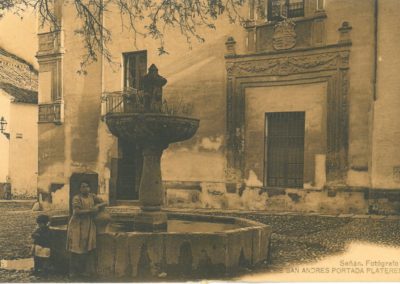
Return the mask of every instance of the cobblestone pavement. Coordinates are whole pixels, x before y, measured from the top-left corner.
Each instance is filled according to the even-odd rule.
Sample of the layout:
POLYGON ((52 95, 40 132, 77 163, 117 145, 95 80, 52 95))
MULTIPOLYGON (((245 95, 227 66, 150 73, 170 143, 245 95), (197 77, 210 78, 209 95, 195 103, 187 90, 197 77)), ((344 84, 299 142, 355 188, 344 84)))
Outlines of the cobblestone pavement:
POLYGON ((272 270, 276 267, 281 267, 289 264, 311 262, 321 259, 329 255, 340 253, 345 251, 350 243, 355 241, 400 247, 400 224, 399 219, 383 219, 361 218, 348 217, 344 218, 336 217, 312 216, 268 215, 256 214, 258 215, 238 214, 237 215, 268 224, 272 227, 273 233, 271 239, 271 263, 268 269, 272 270))
MULTIPOLYGON (((257 268, 257 270, 272 271, 276 268, 296 263, 305 263, 321 259, 327 256, 345 251, 350 242, 359 241, 400 247, 400 219, 396 217, 388 217, 384 218, 377 216, 329 216, 305 215, 238 212, 204 211, 205 214, 226 215, 243 217, 269 224, 273 231, 272 237, 271 264, 257 268)), ((13 259, 29 257, 29 250, 31 242, 30 235, 35 226, 35 217, 40 213, 31 211, 29 206, 0 204, 0 259, 13 259)), ((32 277, 29 272, 19 271, 7 271, 0 268, 0 282, 64 282, 69 280, 58 276, 43 278, 32 277)), ((55 212, 50 212, 51 216, 55 212)))
MULTIPOLYGON (((0 260, 26 258, 30 257, 30 252, 32 241, 30 236, 36 226, 35 219, 41 212, 35 212, 31 210, 33 202, 0 202, 0 260)), ((62 281, 62 278, 53 275, 50 279, 45 279, 31 275, 30 271, 16 271, 0 269, 0 282, 29 282, 62 281)))

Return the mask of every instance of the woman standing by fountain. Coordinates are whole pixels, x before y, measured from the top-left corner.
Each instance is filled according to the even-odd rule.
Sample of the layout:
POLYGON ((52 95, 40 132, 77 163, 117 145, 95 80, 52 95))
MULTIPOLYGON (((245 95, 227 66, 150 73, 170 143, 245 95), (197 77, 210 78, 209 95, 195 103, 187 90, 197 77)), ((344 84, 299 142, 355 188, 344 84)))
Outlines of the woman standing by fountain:
POLYGON ((96 247, 96 227, 94 219, 101 208, 105 207, 107 205, 101 199, 94 194, 90 192, 90 187, 88 182, 81 182, 80 187, 80 193, 73 197, 72 204, 73 213, 68 225, 67 238, 67 249, 70 253, 70 277, 89 276, 94 272, 94 250, 96 247))

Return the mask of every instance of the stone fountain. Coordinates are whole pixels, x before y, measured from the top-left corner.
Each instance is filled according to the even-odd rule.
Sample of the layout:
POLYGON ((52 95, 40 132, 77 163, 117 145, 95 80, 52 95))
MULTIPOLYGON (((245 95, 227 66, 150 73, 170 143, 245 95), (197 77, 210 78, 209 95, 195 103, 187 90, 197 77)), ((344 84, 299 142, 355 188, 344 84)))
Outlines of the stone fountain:
MULTIPOLYGON (((115 213, 106 230, 98 231, 97 242, 97 276, 103 279, 107 279, 156 277, 161 275, 191 277, 195 276, 201 278, 215 274, 223 274, 236 271, 238 267, 248 267, 267 260, 271 232, 269 227, 263 224, 239 218, 177 213, 163 210, 165 194, 162 182, 160 162, 163 151, 172 143, 191 139, 199 127, 199 120, 186 117, 167 114, 163 112, 162 97, 162 87, 167 83, 166 79, 159 75, 156 67, 152 65, 143 80, 144 93, 140 100, 140 108, 129 106, 129 99, 124 101, 124 111, 107 113, 106 118, 107 126, 113 135, 133 145, 140 145, 143 150, 143 167, 139 190, 140 211, 138 213, 124 212, 115 213)), ((68 257, 65 251, 66 220, 54 218, 52 224, 54 236, 52 260, 57 267, 65 267, 68 257)))
POLYGON ((142 173, 139 190, 139 199, 141 206, 141 212, 134 217, 134 231, 141 231, 154 232, 167 230, 167 214, 161 210, 165 198, 161 175, 161 167, 160 163, 162 154, 169 144, 190 139, 195 133, 199 126, 199 120, 191 118, 173 116, 162 114, 162 88, 168 81, 158 74, 158 68, 153 64, 149 69, 149 73, 143 77, 143 85, 144 93, 141 101, 143 105, 143 112, 129 113, 109 113, 106 118, 107 125, 112 134, 128 143, 132 143, 132 147, 139 145, 143 152, 143 164, 142 173))

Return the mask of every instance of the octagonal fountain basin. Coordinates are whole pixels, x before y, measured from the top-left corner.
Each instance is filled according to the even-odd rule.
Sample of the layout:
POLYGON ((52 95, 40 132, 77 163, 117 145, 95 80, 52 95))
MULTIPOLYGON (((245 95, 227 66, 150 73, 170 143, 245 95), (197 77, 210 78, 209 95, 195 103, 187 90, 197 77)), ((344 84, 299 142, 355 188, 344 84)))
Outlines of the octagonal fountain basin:
POLYGON ((196 132, 199 126, 199 120, 197 119, 178 116, 174 116, 157 113, 111 113, 106 115, 106 123, 111 133, 117 137, 125 140, 125 141, 163 144, 167 145, 172 143, 186 140, 191 138, 196 132))
MULTIPOLYGON (((109 280, 120 279, 142 279, 148 277, 158 277, 167 275, 169 279, 186 279, 228 275, 268 260, 271 231, 270 227, 264 224, 240 218, 178 213, 168 213, 168 230, 164 232, 133 232, 134 213, 115 213, 105 232, 97 234, 97 276, 101 279, 109 280)), ((53 232, 52 249, 52 261, 55 266, 61 269, 68 267, 68 255, 65 250, 66 236, 66 217, 53 218, 51 228, 53 232)))

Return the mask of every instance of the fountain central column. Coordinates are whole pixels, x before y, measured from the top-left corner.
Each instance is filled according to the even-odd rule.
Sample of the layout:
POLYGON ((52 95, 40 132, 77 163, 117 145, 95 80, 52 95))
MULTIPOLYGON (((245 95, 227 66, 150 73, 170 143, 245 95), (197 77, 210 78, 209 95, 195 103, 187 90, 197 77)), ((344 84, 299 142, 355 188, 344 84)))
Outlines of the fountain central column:
POLYGON ((143 144, 143 163, 142 174, 139 189, 139 199, 141 206, 141 210, 135 218, 134 224, 135 230, 139 231, 154 232, 167 230, 167 216, 165 212, 161 211, 162 206, 164 205, 165 193, 162 182, 161 173, 161 157, 164 149, 166 149, 169 145, 161 144, 143 144))

